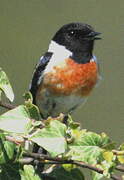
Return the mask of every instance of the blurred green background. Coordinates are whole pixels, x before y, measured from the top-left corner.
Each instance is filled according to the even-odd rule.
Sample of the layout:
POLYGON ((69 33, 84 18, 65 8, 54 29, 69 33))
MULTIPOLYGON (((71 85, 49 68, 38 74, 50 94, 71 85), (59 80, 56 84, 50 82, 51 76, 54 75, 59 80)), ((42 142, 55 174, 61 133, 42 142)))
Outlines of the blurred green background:
POLYGON ((15 93, 15 103, 19 104, 23 102, 22 95, 27 89, 32 75, 33 69, 40 56, 46 51, 50 40, 54 34, 62 25, 73 21, 84 22, 92 25, 97 32, 102 32, 102 40, 95 43, 95 53, 100 62, 102 80, 99 84, 98 88, 95 88, 87 103, 79 108, 73 115, 75 120, 81 121, 82 127, 94 132, 107 132, 113 140, 121 142, 124 141, 124 62, 123 58, 124 50, 124 1, 120 0, 67 0, 27 0, 0 0, 0 65, 7 73, 9 77, 15 93))

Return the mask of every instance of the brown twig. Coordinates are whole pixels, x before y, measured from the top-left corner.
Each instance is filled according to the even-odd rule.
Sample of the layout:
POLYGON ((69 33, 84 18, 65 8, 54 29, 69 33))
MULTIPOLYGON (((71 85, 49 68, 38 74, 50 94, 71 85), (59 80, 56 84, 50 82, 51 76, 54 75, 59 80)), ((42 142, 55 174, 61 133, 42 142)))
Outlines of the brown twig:
POLYGON ((16 106, 13 105, 9 103, 5 103, 1 101, 0 102, 0 106, 10 110, 15 108, 16 106))
POLYGON ((123 172, 124 172, 124 165, 118 165, 116 168, 116 170, 123 172))
MULTIPOLYGON (((103 174, 104 170, 96 167, 92 165, 90 165, 86 163, 78 161, 72 160, 63 160, 62 158, 56 157, 52 158, 54 157, 48 157, 50 156, 36 153, 25 153, 22 155, 26 156, 36 159, 40 161, 44 161, 41 163, 48 164, 73 164, 78 166, 81 167, 89 169, 101 174, 103 174), (45 161, 46 160, 48 161, 45 161)), ((111 179, 118 180, 122 180, 122 178, 118 176, 115 175, 111 175, 111 179)))
POLYGON ((28 157, 24 157, 26 158, 22 158, 18 161, 22 164, 31 164, 34 160, 34 158, 28 157))
POLYGON ((123 180, 122 177, 114 175, 111 175, 111 179, 116 180, 123 180))
POLYGON ((20 136, 13 136, 15 137, 11 136, 5 136, 6 140, 14 143, 18 145, 19 145, 23 143, 24 143, 24 138, 20 136))
POLYGON ((124 150, 112 150, 113 154, 117 156, 120 156, 124 155, 124 150))

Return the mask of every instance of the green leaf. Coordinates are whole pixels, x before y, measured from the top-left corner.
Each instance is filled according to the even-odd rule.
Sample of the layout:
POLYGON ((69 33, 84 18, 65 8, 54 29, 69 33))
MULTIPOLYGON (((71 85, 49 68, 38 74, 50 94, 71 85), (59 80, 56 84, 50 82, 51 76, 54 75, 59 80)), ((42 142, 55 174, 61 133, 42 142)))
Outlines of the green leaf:
POLYGON ((104 176, 104 175, 96 172, 92 172, 92 180, 99 180, 103 178, 104 176))
POLYGON ((12 102, 14 99, 14 94, 11 86, 8 78, 5 72, 0 68, 0 90, 5 93, 6 97, 12 102))
POLYGON ((66 154, 69 156, 71 156, 71 159, 74 160, 82 161, 87 163, 94 164, 94 165, 98 163, 97 162, 101 160, 102 158, 102 151, 99 147, 95 146, 70 146, 70 150, 69 153, 66 154))
POLYGON ((114 171, 117 164, 116 165, 117 162, 115 158, 115 161, 113 161, 109 162, 105 160, 102 162, 101 161, 101 165, 98 167, 102 166, 100 167, 104 170, 103 175, 108 178, 110 178, 111 175, 114 171))
POLYGON ((76 131, 76 137, 77 135, 78 134, 78 138, 75 138, 74 142, 69 145, 70 150, 67 154, 67 155, 72 157, 70 158, 73 160, 85 161, 84 162, 92 164, 96 164, 102 161, 103 161, 103 157, 102 153, 104 149, 102 148, 105 144, 106 143, 110 142, 109 138, 108 140, 107 140, 101 136, 95 133, 83 131, 79 131, 78 133, 76 131))
POLYGON ((105 151, 104 153, 103 151, 103 156, 106 161, 111 162, 113 160, 114 156, 113 152, 109 151, 105 151))
POLYGON ((71 116, 69 114, 68 117, 67 122, 68 128, 73 129, 77 129, 79 127, 80 129, 80 123, 74 122, 71 116))
POLYGON ((124 143, 122 143, 119 148, 119 150, 123 151, 124 149, 124 143))
POLYGON ((14 154, 15 148, 16 147, 14 143, 4 140, 6 139, 0 138, 0 164, 4 164, 8 162, 14 158, 14 154))
POLYGON ((119 163, 124 164, 124 143, 119 146, 119 150, 114 150, 116 154, 115 155, 117 158, 119 162, 119 163))
POLYGON ((106 135, 106 137, 102 137, 101 135, 91 132, 87 132, 83 130, 81 130, 80 133, 80 137, 77 139, 76 139, 74 144, 81 145, 88 145, 102 147, 107 144, 111 142, 110 139, 110 137, 109 139, 106 135))
POLYGON ((30 140, 36 143, 40 146, 47 150, 51 155, 52 156, 56 156, 62 153, 64 153, 67 147, 66 138, 65 140, 66 130, 66 126, 62 123, 60 121, 54 120, 50 122, 48 126, 40 130, 39 130, 30 137, 30 140))
POLYGON ((0 180, 20 180, 21 178, 20 173, 19 175, 19 171, 20 165, 16 163, 17 164, 13 163, 9 162, 10 163, 7 163, 4 165, 0 167, 0 171, 1 169, 0 174, 0 180))
POLYGON ((124 156, 120 155, 122 156, 117 156, 118 160, 121 164, 124 164, 124 156))
POLYGON ((40 120, 40 122, 42 118, 41 118, 39 110, 37 106, 33 104, 32 105, 33 99, 32 94, 29 92, 25 93, 23 96, 25 99, 25 105, 27 108, 29 112, 31 119, 40 120))
POLYGON ((24 170, 20 170, 21 180, 42 180, 36 173, 35 175, 35 171, 32 165, 24 165, 24 169, 23 167, 24 170))
POLYGON ((102 143, 102 148, 103 148, 109 151, 113 149, 115 149, 115 142, 111 141, 111 140, 105 133, 101 133, 102 143))
POLYGON ((29 91, 25 93, 24 92, 23 96, 25 100, 26 101, 30 100, 32 104, 33 100, 33 98, 31 92, 29 91))
MULTIPOLYGON (((111 176, 111 175, 114 171, 115 168, 117 164, 116 165, 117 161, 115 164, 114 159, 115 161, 117 160, 113 158, 113 162, 112 160, 110 161, 107 160, 103 160, 100 164, 94 165, 98 168, 103 169, 103 174, 98 173, 93 171, 91 171, 91 175, 93 180, 99 180, 103 178, 104 177, 108 178, 109 180, 111 176)), ((110 160, 111 158, 111 153, 110 155, 110 159, 108 158, 110 160)))
POLYGON ((19 133, 27 133, 27 130, 26 125, 27 127, 30 122, 30 118, 27 108, 23 105, 21 105, 19 106, 18 107, 7 112, 0 116, 0 129, 8 132, 19 133))
POLYGON ((54 170, 49 174, 48 175, 49 177, 53 177, 55 179, 60 180, 64 180, 62 179, 67 180, 84 180, 84 176, 82 172, 77 168, 71 169, 70 171, 66 171, 63 167, 56 167, 58 168, 54 168, 54 170))
POLYGON ((27 101, 25 104, 27 108, 30 115, 31 119, 40 120, 41 122, 42 119, 40 115, 40 113, 38 107, 30 102, 31 101, 27 101))

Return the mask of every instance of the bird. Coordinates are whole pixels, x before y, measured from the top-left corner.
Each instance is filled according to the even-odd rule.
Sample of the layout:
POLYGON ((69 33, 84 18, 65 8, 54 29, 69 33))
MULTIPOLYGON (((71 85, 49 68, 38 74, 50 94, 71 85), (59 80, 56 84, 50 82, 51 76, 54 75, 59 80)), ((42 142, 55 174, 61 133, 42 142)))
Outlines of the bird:
POLYGON ((77 22, 73 22, 68 24, 63 25, 55 34, 50 42, 47 52, 41 57, 38 63, 35 68, 32 79, 30 85, 29 91, 30 91, 33 97, 33 103, 38 106, 41 114, 44 119, 48 118, 50 116, 54 118, 58 116, 61 113, 66 114, 64 115, 70 114, 79 106, 84 103, 85 103, 91 92, 96 85, 100 78, 99 68, 99 64, 97 59, 93 52, 95 39, 96 40, 102 39, 98 36, 102 33, 96 32, 92 26, 84 23, 77 22))

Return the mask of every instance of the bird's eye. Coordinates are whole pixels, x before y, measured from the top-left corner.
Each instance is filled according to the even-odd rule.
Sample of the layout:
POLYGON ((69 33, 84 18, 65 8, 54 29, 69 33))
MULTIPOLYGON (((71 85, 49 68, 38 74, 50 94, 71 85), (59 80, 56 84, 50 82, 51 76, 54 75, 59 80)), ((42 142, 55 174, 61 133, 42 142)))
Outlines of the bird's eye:
POLYGON ((70 36, 74 36, 75 35, 75 31, 73 30, 72 30, 68 32, 69 37, 70 36))

